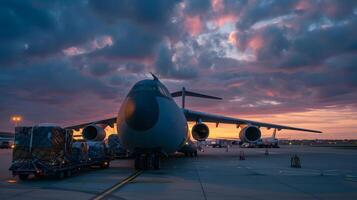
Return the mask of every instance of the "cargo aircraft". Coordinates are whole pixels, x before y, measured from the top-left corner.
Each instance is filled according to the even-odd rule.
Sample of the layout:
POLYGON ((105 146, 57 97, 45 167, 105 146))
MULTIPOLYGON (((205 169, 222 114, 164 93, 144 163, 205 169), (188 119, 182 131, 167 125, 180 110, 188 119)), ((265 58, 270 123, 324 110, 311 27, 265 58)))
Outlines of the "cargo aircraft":
POLYGON ((270 129, 282 130, 282 129, 322 133, 319 131, 292 127, 235 118, 201 112, 190 110, 185 108, 185 97, 188 96, 211 99, 221 99, 221 98, 188 91, 183 87, 181 91, 170 93, 163 83, 152 73, 153 79, 142 80, 136 83, 131 89, 122 104, 116 117, 72 126, 66 127, 66 129, 82 130, 81 134, 85 140, 103 140, 106 135, 104 128, 107 126, 113 127, 116 122, 118 135, 123 146, 131 152, 135 157, 135 169, 160 169, 160 156, 171 154, 177 152, 182 152, 188 155, 197 155, 197 151, 190 139, 192 134, 193 139, 197 141, 203 141, 207 139, 209 135, 209 127, 204 123, 216 123, 217 127, 219 123, 234 124, 240 129, 239 137, 242 142, 253 142, 258 141, 261 137, 261 132, 260 128, 264 127, 270 129), (182 107, 180 108, 173 99, 175 97, 182 97, 182 107), (188 122, 196 122, 189 134, 188 122))

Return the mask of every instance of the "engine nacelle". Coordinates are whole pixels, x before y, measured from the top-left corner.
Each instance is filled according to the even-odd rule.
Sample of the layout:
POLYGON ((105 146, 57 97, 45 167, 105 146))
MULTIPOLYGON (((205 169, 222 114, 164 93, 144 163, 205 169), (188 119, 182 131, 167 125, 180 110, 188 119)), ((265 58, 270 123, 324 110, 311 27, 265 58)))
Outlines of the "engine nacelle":
POLYGON ((192 128, 192 136, 195 140, 200 141, 204 141, 208 138, 209 134, 209 129, 207 125, 203 123, 199 123, 195 124, 192 128))
POLYGON ((260 139, 261 137, 261 133, 260 129, 255 126, 246 126, 240 131, 239 136, 241 141, 244 142, 254 142, 260 139))
POLYGON ((82 137, 87 140, 94 141, 102 141, 106 137, 106 133, 104 129, 105 126, 101 125, 97 125, 93 124, 85 127, 82 132, 82 137))

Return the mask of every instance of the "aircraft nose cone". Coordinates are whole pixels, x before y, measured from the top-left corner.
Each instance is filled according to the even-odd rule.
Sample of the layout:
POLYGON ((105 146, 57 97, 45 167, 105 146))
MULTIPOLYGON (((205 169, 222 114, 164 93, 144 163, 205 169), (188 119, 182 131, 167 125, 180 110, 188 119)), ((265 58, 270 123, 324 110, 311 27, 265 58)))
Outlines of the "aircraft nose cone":
POLYGON ((143 131, 147 130, 151 128, 155 125, 158 120, 159 116, 159 106, 154 95, 146 94, 148 95, 142 94, 132 94, 128 99, 128 100, 125 107, 125 120, 129 127, 135 130, 139 131, 143 131))

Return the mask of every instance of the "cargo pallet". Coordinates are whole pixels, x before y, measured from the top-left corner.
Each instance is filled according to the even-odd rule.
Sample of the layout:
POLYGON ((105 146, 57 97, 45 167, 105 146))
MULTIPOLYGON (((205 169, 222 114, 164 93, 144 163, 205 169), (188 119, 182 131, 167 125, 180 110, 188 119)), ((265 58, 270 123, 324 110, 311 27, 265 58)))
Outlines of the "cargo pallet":
POLYGON ((83 162, 70 162, 59 165, 49 165, 35 159, 31 159, 19 161, 13 163, 9 170, 12 171, 13 176, 18 176, 22 180, 27 180, 30 175, 34 175, 36 177, 55 177, 61 179, 65 177, 70 177, 74 173, 80 172, 82 169, 89 168, 93 166, 98 166, 103 169, 109 167, 111 159, 107 157, 107 159, 90 160, 83 162))
POLYGON ((13 155, 12 164, 9 169, 14 176, 18 176, 22 180, 26 180, 30 175, 34 175, 36 177, 51 177, 62 178, 70 176, 74 173, 93 166, 98 166, 102 168, 108 168, 112 157, 102 141, 94 142, 83 142, 73 141, 72 132, 57 126, 48 126, 16 127, 15 130, 15 146, 13 150, 13 155))

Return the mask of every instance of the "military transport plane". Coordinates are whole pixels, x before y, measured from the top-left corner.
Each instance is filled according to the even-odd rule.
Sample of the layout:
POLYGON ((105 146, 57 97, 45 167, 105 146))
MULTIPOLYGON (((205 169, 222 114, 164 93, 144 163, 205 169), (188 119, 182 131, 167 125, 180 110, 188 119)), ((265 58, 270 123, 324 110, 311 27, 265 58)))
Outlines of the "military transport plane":
POLYGON ((190 139, 191 135, 196 141, 203 141, 207 139, 209 135, 209 129, 205 122, 216 123, 217 127, 219 123, 235 124, 241 129, 239 135, 241 141, 252 142, 259 140, 261 137, 260 127, 273 128, 279 130, 283 129, 321 133, 320 131, 292 127, 234 118, 194 111, 185 108, 185 96, 189 96, 212 99, 222 99, 217 97, 201 94, 185 90, 185 88, 178 92, 170 93, 163 83, 153 74, 153 80, 142 80, 136 83, 131 89, 121 106, 117 116, 112 118, 66 127, 68 129, 82 130, 82 135, 84 139, 98 141, 105 139, 106 134, 104 130, 106 126, 114 127, 114 123, 117 123, 117 131, 123 146, 135 155, 135 169, 156 169, 160 168, 160 156, 170 154, 176 152, 182 152, 188 155, 197 155, 197 148, 189 148, 193 144, 190 139), (180 108, 172 98, 182 96, 182 108, 180 108), (196 123, 192 128, 190 135, 187 121, 191 121, 196 123))

